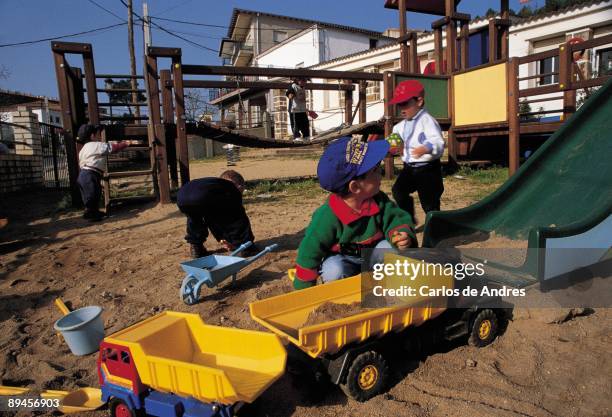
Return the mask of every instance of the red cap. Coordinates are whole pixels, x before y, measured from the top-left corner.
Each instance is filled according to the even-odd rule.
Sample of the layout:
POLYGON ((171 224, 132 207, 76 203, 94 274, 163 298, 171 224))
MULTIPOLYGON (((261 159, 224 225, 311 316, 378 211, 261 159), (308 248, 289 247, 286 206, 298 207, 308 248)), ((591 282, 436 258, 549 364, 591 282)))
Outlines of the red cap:
POLYGON ((566 41, 571 45, 573 45, 584 42, 584 39, 583 39, 579 37, 574 37, 566 41))
POLYGON ((414 97, 418 97, 424 95, 424 87, 419 81, 415 80, 407 80, 403 81, 396 86, 393 97, 390 101, 390 104, 397 104, 405 102, 409 100, 414 97))

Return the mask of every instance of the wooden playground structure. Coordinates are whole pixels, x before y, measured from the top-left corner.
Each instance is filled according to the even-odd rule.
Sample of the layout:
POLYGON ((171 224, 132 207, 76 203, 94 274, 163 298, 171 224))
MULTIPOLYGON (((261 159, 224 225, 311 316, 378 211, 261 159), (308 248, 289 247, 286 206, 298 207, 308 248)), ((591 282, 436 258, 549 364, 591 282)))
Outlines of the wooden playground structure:
MULTIPOLYGON (((427 108, 448 134, 448 153, 450 165, 465 157, 477 141, 499 141, 506 151, 510 174, 519 168, 521 136, 553 134, 576 109, 576 91, 602 85, 610 75, 586 80, 579 76, 580 70, 572 58, 574 52, 612 42, 612 34, 577 44, 564 43, 558 49, 521 57, 508 58, 508 35, 510 26, 508 0, 501 0, 501 18, 489 19, 489 62, 468 69, 469 15, 455 11, 460 0, 441 0, 426 2, 411 0, 386 0, 385 7, 400 9, 400 70, 381 73, 346 71, 195 65, 182 64, 181 48, 151 47, 146 48, 144 75, 96 74, 92 46, 86 43, 52 42, 67 151, 72 201, 81 201, 76 183, 79 145, 73 140, 77 129, 83 123, 104 123, 104 140, 129 139, 142 141, 142 145, 129 147, 128 151, 148 154, 149 165, 145 168, 109 172, 103 179, 106 208, 111 204, 110 182, 114 179, 141 176, 152 176, 156 198, 162 203, 171 203, 171 189, 190 181, 187 135, 191 134, 227 143, 253 147, 293 147, 326 143, 338 137, 349 134, 384 133, 387 137, 400 116, 396 106, 388 104, 396 84, 406 79, 417 79, 425 86, 427 108), (337 84, 307 82, 305 89, 342 91, 344 95, 344 123, 339 127, 315 136, 311 142, 303 143, 259 137, 208 122, 187 123, 185 113, 185 89, 204 88, 233 88, 286 89, 291 83, 277 80, 235 81, 192 79, 193 76, 275 77, 337 80, 337 84), (420 74, 417 56, 416 33, 407 30, 406 11, 431 13, 444 16, 432 24, 435 48, 435 74, 420 74), (98 93, 112 92, 146 93, 146 102, 131 101, 128 105, 148 107, 147 116, 109 116, 101 109, 114 105, 98 101, 98 93), (384 119, 367 122, 366 86, 368 82, 383 82, 384 119), (519 67, 553 56, 560 60, 559 72, 519 77, 519 67), (112 89, 98 87, 98 79, 144 79, 145 89, 112 89), (563 99, 563 108, 556 110, 519 113, 519 99, 528 104, 563 99), (522 120, 529 116, 545 113, 562 113, 561 121, 545 122, 522 120), (525 87, 526 81, 557 74, 558 82, 542 86, 525 87), (83 68, 68 64, 67 54, 81 55, 83 68), (159 69, 159 61, 170 60, 170 69, 159 69), (358 103, 353 102, 353 92, 358 89, 358 103), (443 49, 443 32, 447 45, 443 49)), ((393 157, 389 155, 385 161, 387 178, 392 178, 393 157)), ((252 114, 240 106, 238 127, 252 114)))

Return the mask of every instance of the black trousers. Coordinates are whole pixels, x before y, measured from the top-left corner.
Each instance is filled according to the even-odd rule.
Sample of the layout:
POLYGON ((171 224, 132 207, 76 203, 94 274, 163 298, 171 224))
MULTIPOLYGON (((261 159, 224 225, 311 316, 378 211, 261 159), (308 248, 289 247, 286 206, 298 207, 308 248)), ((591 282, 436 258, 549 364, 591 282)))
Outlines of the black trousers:
POLYGON ((392 188, 393 197, 400 208, 410 213, 413 219, 415 218, 414 209, 414 201, 410 194, 417 191, 422 207, 425 212, 440 210, 440 199, 444 190, 440 160, 437 160, 420 167, 415 167, 405 164, 392 188))
POLYGON ((306 112, 300 112, 298 113, 289 113, 291 128, 295 139, 296 138, 300 137, 300 132, 303 137, 310 137, 309 126, 309 122, 308 117, 306 112))
POLYGON ((238 213, 230 214, 224 213, 222 209, 211 208, 207 206, 187 205, 182 205, 179 200, 178 204, 180 211, 186 215, 187 219, 185 240, 191 244, 203 244, 207 239, 210 231, 216 240, 226 240, 233 245, 237 246, 248 241, 254 241, 254 236, 251 229, 249 220, 246 214, 238 213))
POLYGON ((100 182, 102 178, 101 174, 92 170, 85 169, 81 169, 78 176, 77 180, 86 212, 95 212, 99 211, 99 207, 102 190, 100 182))

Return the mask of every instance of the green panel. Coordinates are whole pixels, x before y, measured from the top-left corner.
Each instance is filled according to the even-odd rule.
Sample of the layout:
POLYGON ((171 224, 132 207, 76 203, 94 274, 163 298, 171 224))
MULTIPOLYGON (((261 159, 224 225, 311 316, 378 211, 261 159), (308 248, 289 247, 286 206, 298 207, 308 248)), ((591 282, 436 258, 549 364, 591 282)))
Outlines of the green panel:
MULTIPOLYGON (((425 89, 425 107, 430 114, 437 119, 448 119, 449 115, 448 106, 448 79, 444 78, 432 78, 425 76, 407 76, 395 74, 395 85, 397 86, 400 82, 413 79, 422 83, 425 89)), ((396 116, 401 118, 399 110, 396 106, 396 116)))

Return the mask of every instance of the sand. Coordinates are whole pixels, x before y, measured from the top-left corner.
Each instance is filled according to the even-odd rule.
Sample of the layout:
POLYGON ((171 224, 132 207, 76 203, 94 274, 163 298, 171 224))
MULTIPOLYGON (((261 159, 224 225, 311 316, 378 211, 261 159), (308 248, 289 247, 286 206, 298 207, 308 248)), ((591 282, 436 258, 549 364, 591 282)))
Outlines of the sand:
MULTIPOLYGON (((249 317, 248 302, 292 290, 285 274, 294 262, 298 245, 314 209, 322 203, 324 195, 298 200, 279 198, 248 202, 247 208, 258 243, 262 246, 277 242, 281 248, 246 267, 233 284, 229 281, 213 289, 203 288, 201 303, 188 307, 179 299, 179 287, 184 275, 178 264, 188 258, 188 249, 183 239, 186 220, 174 206, 141 205, 124 207, 100 224, 85 223, 76 212, 57 212, 58 197, 53 192, 12 194, 10 201, 0 198, 0 218, 8 218, 8 224, 0 230, 0 384, 69 390, 84 386, 99 386, 94 355, 74 357, 53 329, 53 323, 61 316, 52 301, 59 296, 73 308, 91 305, 102 305, 106 335, 167 309, 197 313, 209 324, 264 330, 249 317)), ((365 403, 359 403, 347 398, 337 387, 310 383, 287 374, 266 391, 247 415, 251 417, 409 417, 469 416, 590 417, 608 416, 612 407, 611 375, 612 315, 610 309, 601 309, 557 323, 543 320, 544 312, 532 309, 517 311, 505 334, 485 348, 479 349, 460 343, 441 345, 435 350, 422 355, 406 354, 391 359, 392 382, 388 392, 365 403)), ((466 181, 448 179, 443 200, 444 208, 459 208, 472 202, 465 199, 466 181)), ((213 240, 206 246, 212 250, 221 249, 213 240)), ((109 411, 101 411, 82 415, 101 416, 109 411)), ((30 412, 20 412, 19 416, 31 416, 30 412)), ((289 171, 293 161, 285 161, 289 171)))

